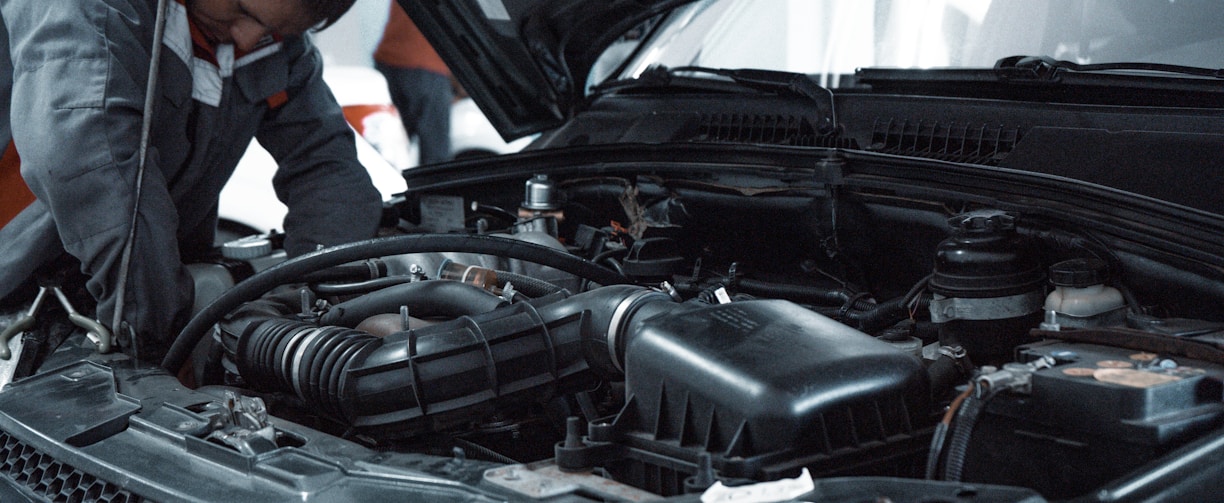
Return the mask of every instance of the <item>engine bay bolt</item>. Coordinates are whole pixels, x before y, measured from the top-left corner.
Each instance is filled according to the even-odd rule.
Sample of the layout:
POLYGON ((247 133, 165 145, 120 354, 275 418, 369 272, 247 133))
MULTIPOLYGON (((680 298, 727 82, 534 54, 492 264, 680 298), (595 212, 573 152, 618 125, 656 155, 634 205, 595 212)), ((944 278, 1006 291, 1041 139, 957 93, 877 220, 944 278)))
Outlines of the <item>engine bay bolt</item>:
POLYGON ((712 465, 712 460, 711 455, 707 452, 702 452, 698 455, 696 473, 692 476, 685 479, 684 484, 685 492, 690 494, 704 491, 714 484, 716 477, 712 465))
POLYGON ((581 420, 577 417, 572 416, 567 418, 566 429, 565 448, 569 449, 580 448, 584 446, 581 437, 581 428, 582 430, 581 420))
POLYGON ((582 422, 577 416, 568 416, 566 422, 566 435, 564 440, 554 445, 554 457, 556 465, 562 472, 580 472, 590 469, 590 460, 586 452, 587 448, 582 439, 582 422))
POLYGON ((312 313, 312 309, 315 303, 315 299, 311 290, 307 288, 300 289, 300 295, 301 315, 304 317, 309 317, 312 313))
POLYGON ((1044 321, 1040 324, 1039 329, 1047 331, 1059 331, 1061 327, 1057 320, 1057 312, 1053 310, 1045 310, 1044 315, 1044 321))
POLYGON ((676 288, 668 281, 664 281, 659 285, 659 289, 670 296, 674 301, 678 302, 682 302, 683 300, 676 288))
POLYGON ((416 282, 430 279, 424 268, 418 264, 414 263, 409 266, 408 273, 410 282, 416 282))

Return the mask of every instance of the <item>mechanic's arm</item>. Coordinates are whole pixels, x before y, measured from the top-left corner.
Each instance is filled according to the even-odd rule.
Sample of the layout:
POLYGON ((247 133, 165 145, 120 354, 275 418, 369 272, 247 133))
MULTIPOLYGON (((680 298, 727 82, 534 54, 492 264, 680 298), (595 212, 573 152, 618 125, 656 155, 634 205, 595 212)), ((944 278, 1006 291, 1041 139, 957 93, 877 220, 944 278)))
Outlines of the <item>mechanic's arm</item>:
POLYGON ((353 132, 343 117, 342 111, 323 79, 321 57, 305 37, 286 40, 286 49, 291 58, 287 101, 269 112, 257 135, 258 140, 277 160, 279 167, 272 181, 278 197, 289 209, 284 222, 286 251, 292 256, 315 250, 320 245, 329 246, 374 237, 377 231, 382 206, 381 195, 374 187, 367 171, 357 160, 353 132))
MULTIPOLYGON (((86 287, 99 302, 97 316, 104 324, 111 327, 116 306, 116 288, 120 279, 120 259, 130 230, 136 194, 140 132, 149 56, 145 42, 148 28, 131 26, 132 13, 115 11, 102 2, 75 0, 4 1, 1 8, 9 32, 14 71, 11 118, 14 142, 22 159, 22 174, 37 197, 50 208, 65 250, 80 260, 83 272, 90 276, 86 287)), ((143 182, 124 316, 141 337, 141 357, 157 355, 189 314, 193 295, 191 278, 180 262, 176 238, 177 214, 157 162, 157 152, 150 149, 143 182)))

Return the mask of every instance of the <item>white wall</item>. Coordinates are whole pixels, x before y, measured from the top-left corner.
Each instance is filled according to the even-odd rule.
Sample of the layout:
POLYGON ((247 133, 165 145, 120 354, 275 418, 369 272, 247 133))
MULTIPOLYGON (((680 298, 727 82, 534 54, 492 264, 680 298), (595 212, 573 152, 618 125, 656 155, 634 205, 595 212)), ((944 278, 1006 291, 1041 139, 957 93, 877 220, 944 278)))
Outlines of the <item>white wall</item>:
POLYGON ((328 64, 364 66, 372 66, 372 53, 382 34, 388 15, 391 0, 357 0, 351 9, 333 25, 322 31, 314 34, 314 39, 328 64))

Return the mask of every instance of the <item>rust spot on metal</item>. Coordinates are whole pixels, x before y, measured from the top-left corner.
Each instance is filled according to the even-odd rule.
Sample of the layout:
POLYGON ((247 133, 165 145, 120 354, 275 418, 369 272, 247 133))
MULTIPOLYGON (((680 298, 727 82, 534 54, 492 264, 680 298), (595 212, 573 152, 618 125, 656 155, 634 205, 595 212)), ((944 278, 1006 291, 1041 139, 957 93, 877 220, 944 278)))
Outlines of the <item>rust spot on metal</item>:
POLYGON ((1072 368, 1069 368, 1062 370, 1065 375, 1076 377, 1090 377, 1094 375, 1095 369, 1080 367, 1076 367, 1072 368))
POLYGON ((1132 369, 1103 368, 1095 371, 1094 376, 1098 381, 1138 388, 1148 388, 1180 380, 1182 377, 1165 374, 1132 369))

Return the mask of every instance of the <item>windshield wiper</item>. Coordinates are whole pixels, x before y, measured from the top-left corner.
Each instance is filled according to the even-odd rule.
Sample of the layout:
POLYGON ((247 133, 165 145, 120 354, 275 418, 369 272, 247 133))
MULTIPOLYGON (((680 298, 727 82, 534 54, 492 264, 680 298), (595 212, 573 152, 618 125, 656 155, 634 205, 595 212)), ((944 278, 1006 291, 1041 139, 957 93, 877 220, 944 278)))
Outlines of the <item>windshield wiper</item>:
POLYGON ((1224 79, 1224 69, 1216 69, 1159 63, 1125 62, 1090 64, 1079 64, 1046 56, 1026 56, 1020 55, 1001 58, 996 63, 994 69, 999 72, 999 77, 1011 80, 1025 80, 1048 81, 1057 80, 1061 72, 1065 71, 1086 73, 1123 70, 1167 73, 1224 79))
POLYGON ((696 66, 683 66, 670 68, 657 64, 643 71, 637 79, 624 79, 608 82, 595 87, 593 91, 600 92, 617 88, 642 86, 657 87, 670 86, 674 77, 687 73, 702 73, 725 77, 746 88, 778 94, 786 94, 807 98, 817 105, 822 116, 817 129, 819 135, 826 136, 835 134, 837 122, 833 92, 817 83, 809 76, 804 74, 769 70, 747 69, 726 69, 696 66))

